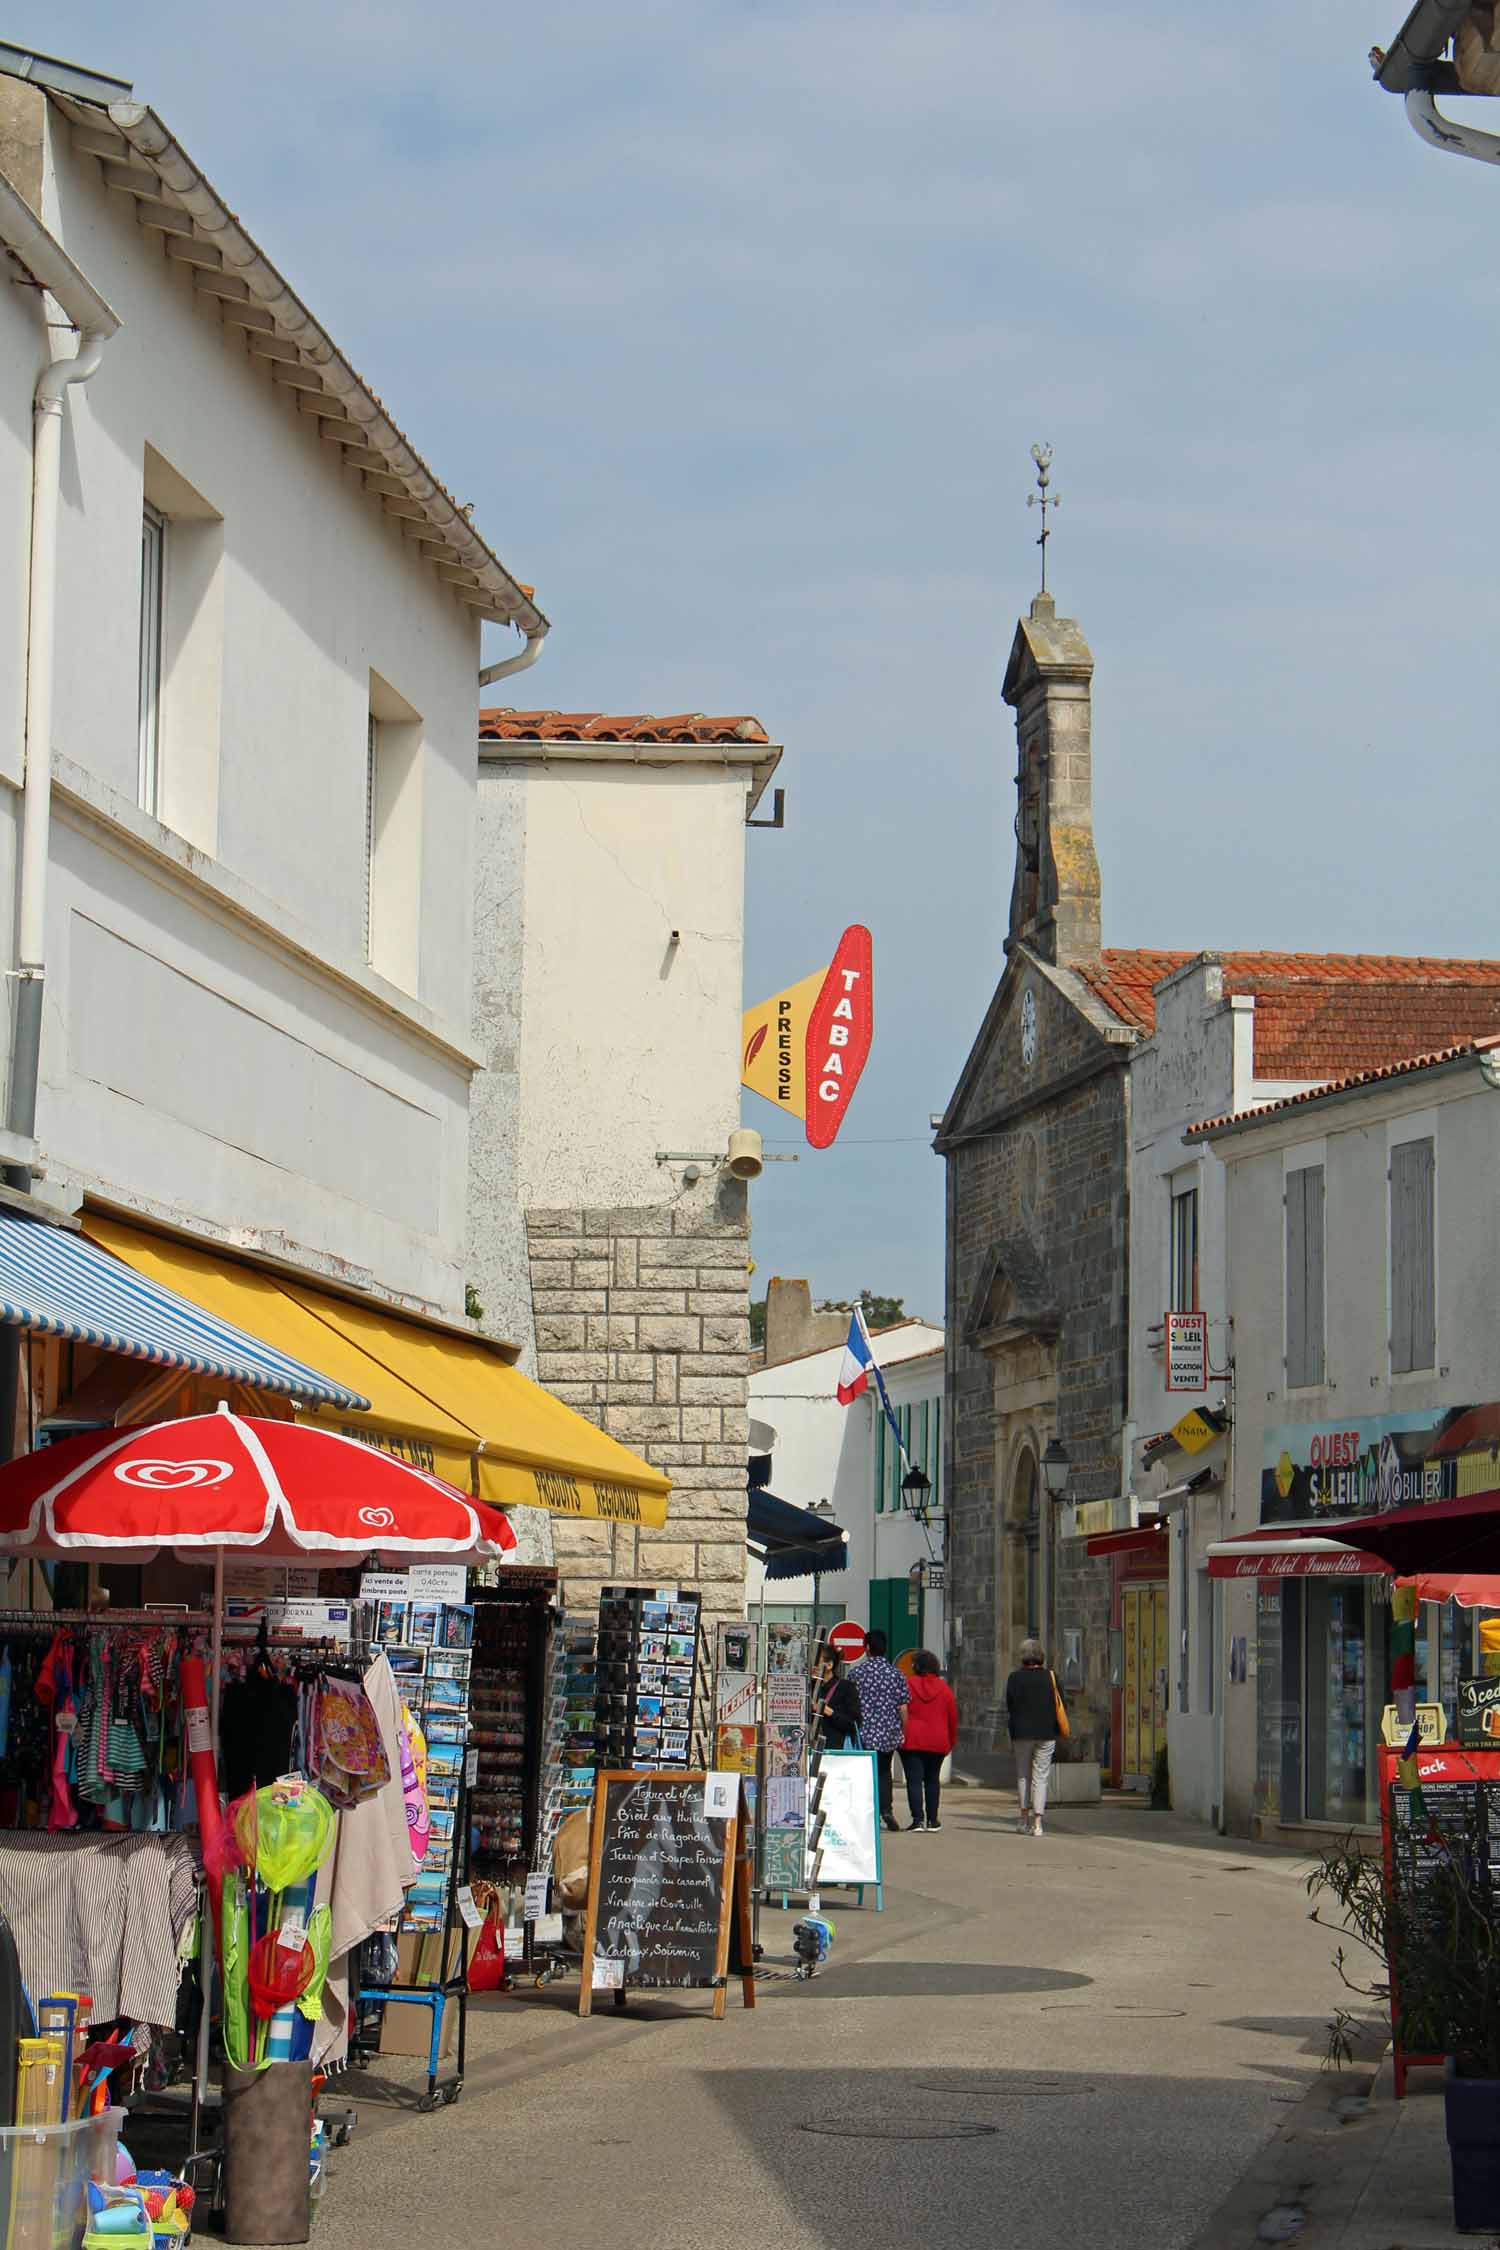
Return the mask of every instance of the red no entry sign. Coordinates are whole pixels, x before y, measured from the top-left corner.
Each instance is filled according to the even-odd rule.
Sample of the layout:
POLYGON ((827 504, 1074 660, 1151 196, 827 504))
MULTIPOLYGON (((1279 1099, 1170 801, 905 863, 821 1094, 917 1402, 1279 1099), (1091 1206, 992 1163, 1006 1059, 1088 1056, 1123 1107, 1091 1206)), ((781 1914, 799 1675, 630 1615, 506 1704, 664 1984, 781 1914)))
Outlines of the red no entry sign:
POLYGON ((847 1661, 856 1661, 865 1654, 867 1643, 866 1631, 858 1624, 851 1621, 836 1624, 828 1634, 829 1645, 839 1656, 847 1661))

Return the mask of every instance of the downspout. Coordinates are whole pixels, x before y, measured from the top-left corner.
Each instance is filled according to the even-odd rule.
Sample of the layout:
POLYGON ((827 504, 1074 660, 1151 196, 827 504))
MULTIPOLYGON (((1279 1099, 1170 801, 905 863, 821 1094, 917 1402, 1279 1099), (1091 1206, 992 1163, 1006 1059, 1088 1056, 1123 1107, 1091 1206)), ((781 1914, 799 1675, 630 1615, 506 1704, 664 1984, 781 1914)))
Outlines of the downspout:
MULTIPOLYGON (((17 988, 12 1030, 6 1116, 7 1130, 26 1141, 35 1137, 45 966, 46 883, 49 852, 52 732, 56 649, 56 572, 64 401, 69 387, 86 382, 98 368, 106 345, 121 323, 9 181, 0 175, 0 237, 62 310, 79 334, 74 357, 49 361, 37 379, 34 396, 34 439, 24 725, 24 774, 17 916, 17 988)), ((32 1185, 29 1166, 6 1167, 8 1184, 25 1192, 32 1185)))
POLYGON ((1430 91, 1414 88, 1405 95, 1406 117, 1419 138, 1438 150, 1493 164, 1500 163, 1500 136, 1445 116, 1438 108, 1430 91))
POLYGON ((481 670, 478 676, 478 685, 483 689, 502 679, 513 676, 531 667, 539 658, 549 627, 544 623, 540 629, 527 633, 525 649, 518 654, 481 670))

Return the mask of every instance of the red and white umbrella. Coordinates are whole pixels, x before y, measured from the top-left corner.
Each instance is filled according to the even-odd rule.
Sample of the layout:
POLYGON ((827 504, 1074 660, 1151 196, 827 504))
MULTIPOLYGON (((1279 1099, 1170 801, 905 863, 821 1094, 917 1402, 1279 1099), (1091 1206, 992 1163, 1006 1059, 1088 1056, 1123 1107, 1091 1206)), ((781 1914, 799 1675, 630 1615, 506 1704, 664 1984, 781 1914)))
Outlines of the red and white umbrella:
POLYGON ((240 1417, 222 1408, 216 1413, 122 1431, 87 1432, 0 1467, 0 1553, 64 1556, 85 1551, 145 1557, 160 1550, 251 1553, 267 1562, 380 1556, 482 1561, 516 1545, 515 1534, 501 1511, 480 1508, 444 1481, 340 1433, 287 1421, 240 1417))

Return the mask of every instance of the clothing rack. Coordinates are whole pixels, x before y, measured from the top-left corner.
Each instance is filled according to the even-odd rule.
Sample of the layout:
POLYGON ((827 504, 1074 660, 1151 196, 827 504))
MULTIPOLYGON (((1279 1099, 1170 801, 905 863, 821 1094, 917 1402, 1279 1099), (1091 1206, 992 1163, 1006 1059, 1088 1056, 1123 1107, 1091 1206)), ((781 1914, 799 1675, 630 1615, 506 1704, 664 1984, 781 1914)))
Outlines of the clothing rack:
POLYGON ((0 1611, 0 1633, 40 1633, 57 1629, 117 1625, 127 1626, 135 1630, 188 1631, 211 1632, 213 1618, 205 1611, 120 1610, 114 1609, 85 1610, 67 1609, 42 1611, 19 1608, 0 1611))

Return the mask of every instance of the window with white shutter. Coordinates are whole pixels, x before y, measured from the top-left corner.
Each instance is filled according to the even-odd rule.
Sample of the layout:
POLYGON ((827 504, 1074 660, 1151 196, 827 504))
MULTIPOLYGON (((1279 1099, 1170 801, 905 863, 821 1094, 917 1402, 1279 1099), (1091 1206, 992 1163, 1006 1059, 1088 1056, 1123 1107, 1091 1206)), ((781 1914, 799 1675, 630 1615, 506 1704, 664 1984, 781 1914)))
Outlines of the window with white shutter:
POLYGON ((1286 1330, 1285 1377, 1287 1388, 1321 1385, 1325 1379, 1324 1268, 1324 1168, 1319 1164, 1287 1173, 1285 1183, 1286 1330))
POLYGON ((1431 1136, 1393 1145, 1390 1154, 1390 1348, 1393 1374, 1430 1369, 1435 1365, 1435 1261, 1434 1238, 1435 1175, 1434 1141, 1431 1136))

